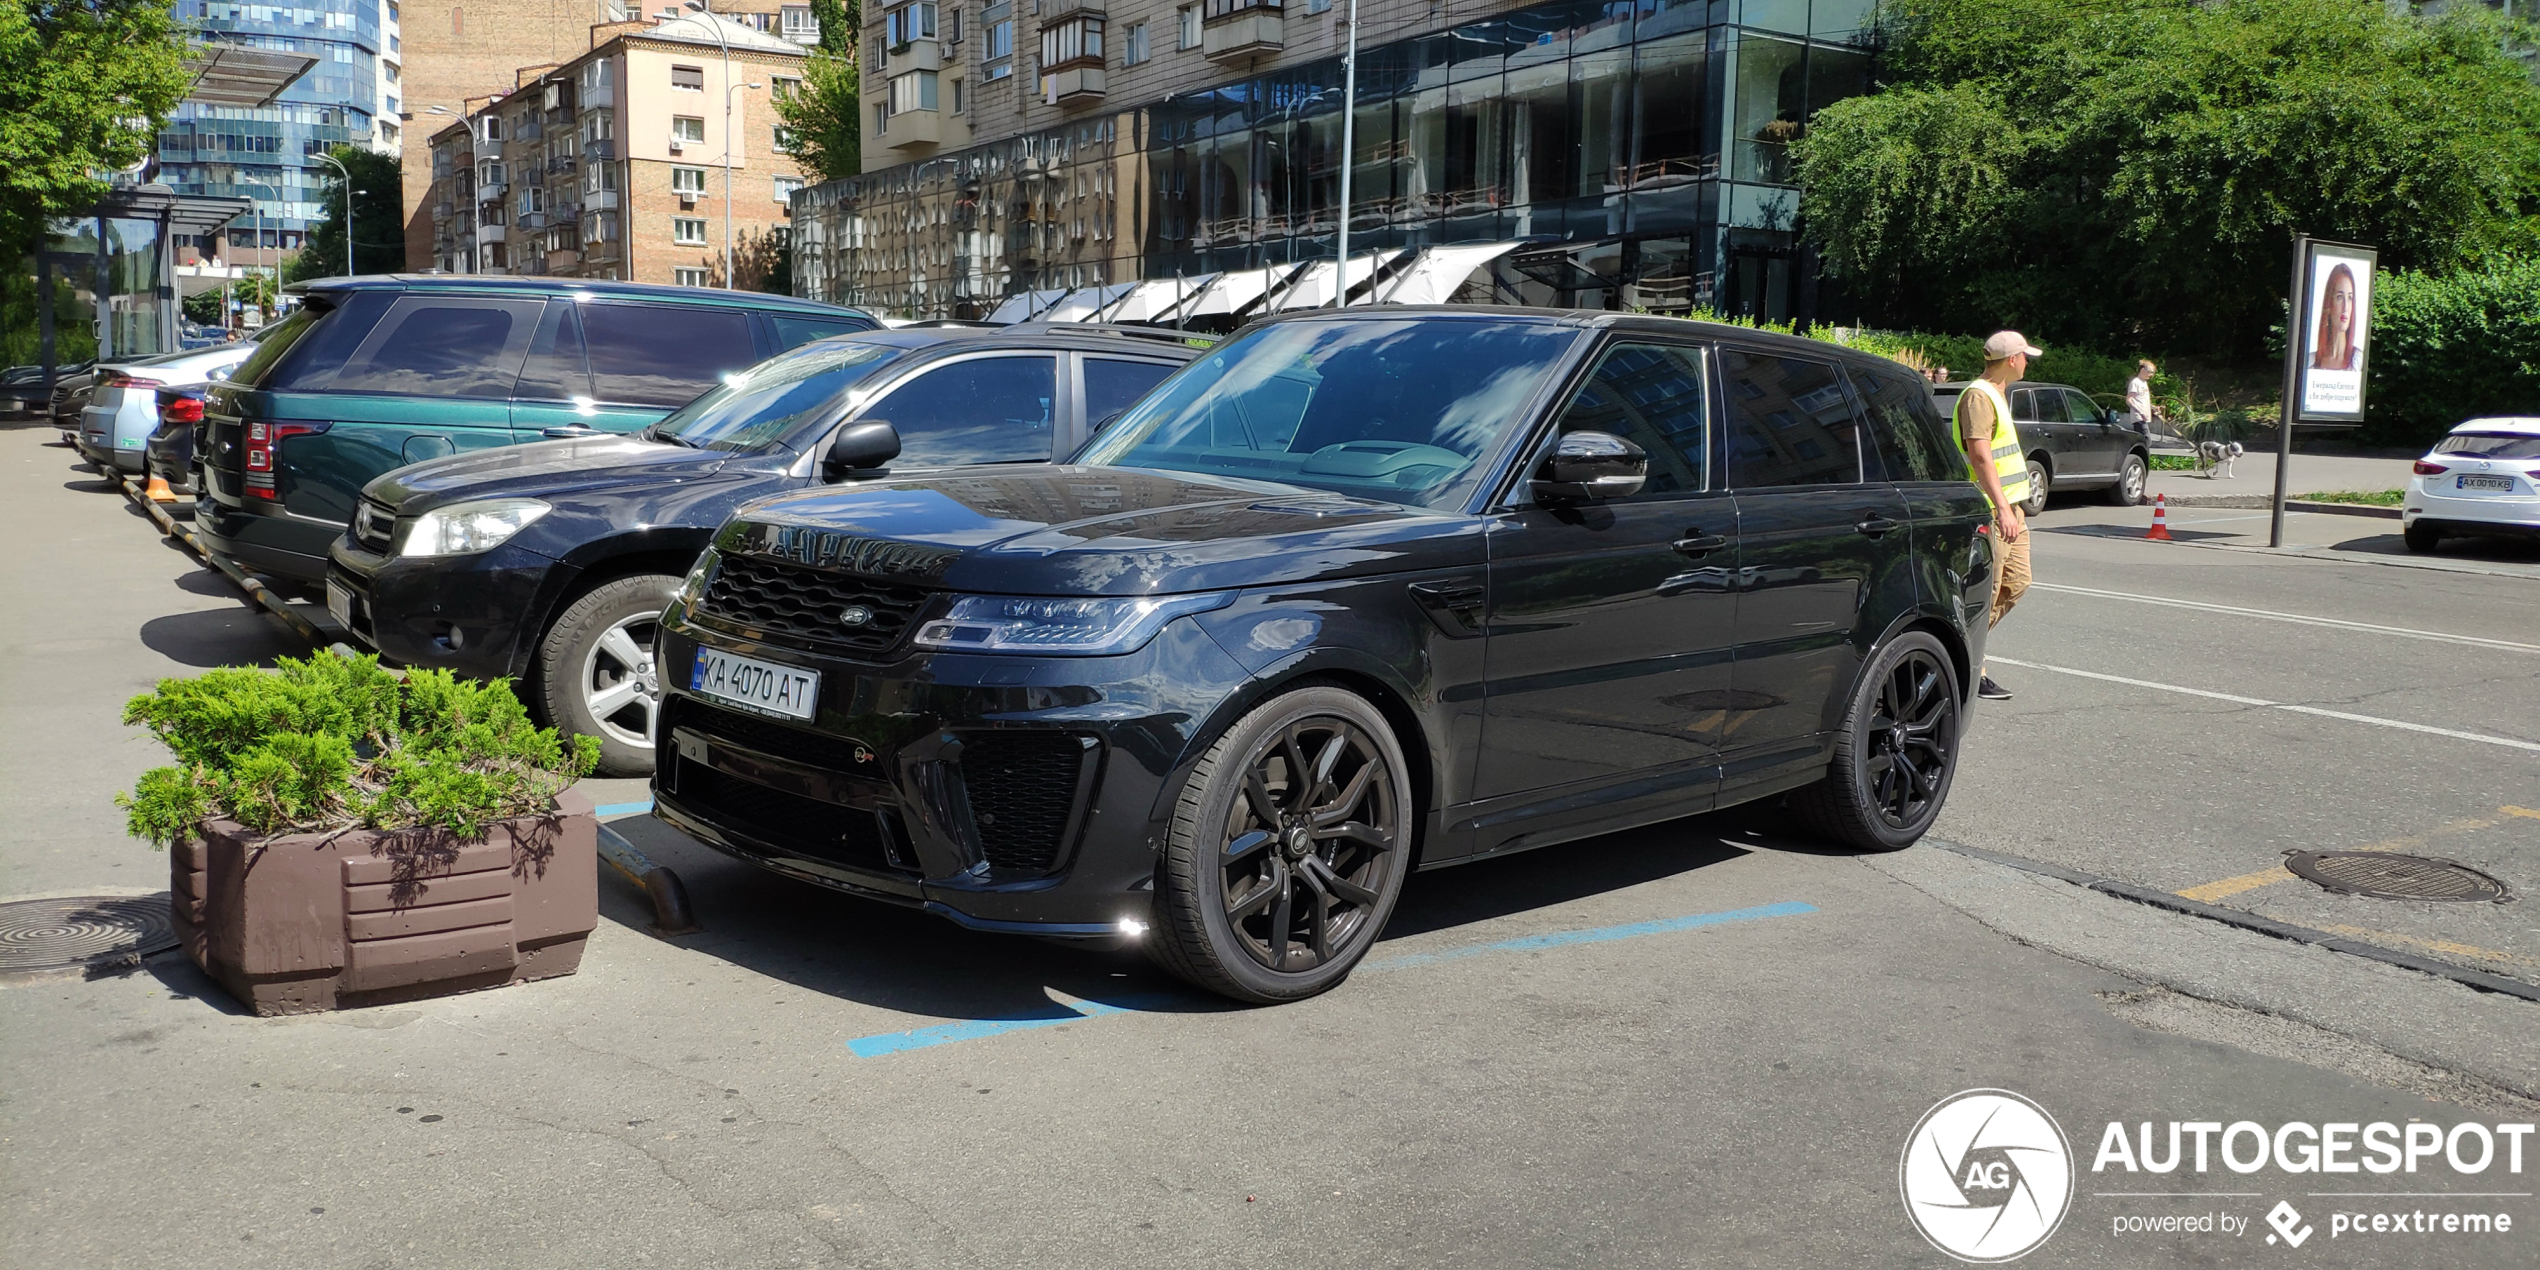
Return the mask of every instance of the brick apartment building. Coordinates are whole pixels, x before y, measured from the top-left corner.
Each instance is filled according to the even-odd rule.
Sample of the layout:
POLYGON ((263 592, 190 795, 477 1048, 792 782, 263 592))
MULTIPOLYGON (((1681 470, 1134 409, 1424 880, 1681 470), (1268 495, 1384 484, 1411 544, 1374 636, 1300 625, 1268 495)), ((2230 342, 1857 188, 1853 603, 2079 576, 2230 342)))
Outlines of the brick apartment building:
MULTIPOLYGON (((383 134, 400 143, 408 268, 432 268, 435 256, 433 136, 469 109, 520 86, 523 66, 555 66, 578 58, 593 48, 592 26, 641 18, 646 2, 654 6, 656 18, 682 13, 677 0, 489 0, 413 10, 403 16, 398 34, 400 130, 383 134)), ((797 0, 715 0, 710 7, 759 33, 778 35, 800 46, 815 43, 819 31, 808 4, 797 0)))
POLYGON ((727 240, 735 286, 763 287, 790 232, 790 197, 805 183, 771 107, 775 95, 800 85, 804 46, 748 23, 690 13, 591 26, 588 51, 559 63, 519 68, 509 92, 465 101, 465 110, 428 137, 427 252, 413 264, 458 273, 550 274, 702 286, 724 286, 727 240))
POLYGON ((1818 274, 1798 233, 1789 148, 1816 109, 1869 87, 1872 0, 1360 0, 1353 149, 1341 149, 1347 0, 874 0, 862 30, 864 174, 807 189, 797 205, 796 292, 911 317, 985 316, 1013 297, 1265 270, 1332 258, 1338 247, 1340 171, 1352 173, 1348 218, 1353 268, 1401 269, 1412 248, 1500 248, 1469 285, 1474 298, 1679 312, 1702 306, 1775 319, 1815 315, 1818 274))

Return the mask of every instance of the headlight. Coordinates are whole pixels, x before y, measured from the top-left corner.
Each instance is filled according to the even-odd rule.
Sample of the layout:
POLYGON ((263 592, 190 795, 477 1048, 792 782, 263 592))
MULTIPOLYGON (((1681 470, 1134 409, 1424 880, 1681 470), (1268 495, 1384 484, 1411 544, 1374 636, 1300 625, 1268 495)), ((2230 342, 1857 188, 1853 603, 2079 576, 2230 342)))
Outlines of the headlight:
POLYGON ((947 616, 922 625, 913 640, 918 647, 947 651, 1033 653, 1051 655, 1115 655, 1134 651, 1150 641, 1165 624, 1179 616, 1222 608, 1235 599, 1233 591, 1168 597, 1081 599, 969 596, 958 598, 947 616))
POLYGON ((406 557, 449 556, 476 553, 494 548, 552 509, 549 505, 536 499, 514 498, 460 503, 424 513, 413 522, 400 545, 399 554, 406 557))

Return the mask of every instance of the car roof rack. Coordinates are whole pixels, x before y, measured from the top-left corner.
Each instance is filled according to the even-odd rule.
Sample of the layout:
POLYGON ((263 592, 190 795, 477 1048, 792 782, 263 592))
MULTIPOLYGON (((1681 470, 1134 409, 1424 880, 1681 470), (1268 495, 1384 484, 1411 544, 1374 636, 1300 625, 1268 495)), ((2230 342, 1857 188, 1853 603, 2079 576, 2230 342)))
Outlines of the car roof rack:
POLYGON ((1210 334, 1167 327, 1119 323, 1062 322, 1028 321, 1007 326, 1000 329, 1044 331, 1053 333, 1080 332, 1101 336, 1141 339, 1200 347, 1211 347, 1222 338, 1210 334))

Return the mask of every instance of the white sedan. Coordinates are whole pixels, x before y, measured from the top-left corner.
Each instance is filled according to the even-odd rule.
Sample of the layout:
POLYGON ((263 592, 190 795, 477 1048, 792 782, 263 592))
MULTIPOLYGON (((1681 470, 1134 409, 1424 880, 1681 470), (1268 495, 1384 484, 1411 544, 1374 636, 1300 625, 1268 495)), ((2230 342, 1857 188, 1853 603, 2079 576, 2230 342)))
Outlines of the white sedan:
POLYGON ((2491 417, 2463 422, 2415 464, 2402 510, 2405 545, 2417 552, 2431 551, 2447 536, 2493 535, 2540 538, 2540 417, 2491 417))

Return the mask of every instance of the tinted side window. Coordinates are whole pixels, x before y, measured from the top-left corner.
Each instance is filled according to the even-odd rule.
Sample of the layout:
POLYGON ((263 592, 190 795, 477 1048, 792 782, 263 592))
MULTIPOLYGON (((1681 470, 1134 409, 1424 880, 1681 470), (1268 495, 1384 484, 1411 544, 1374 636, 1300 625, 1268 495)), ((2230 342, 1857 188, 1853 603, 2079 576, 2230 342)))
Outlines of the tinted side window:
POLYGON ((1623 344, 1606 351, 1587 383, 1578 390, 1560 417, 1561 433, 1589 430, 1611 433, 1641 447, 1648 454, 1649 474, 1637 500, 1705 489, 1708 453, 1706 380, 1701 349, 1663 345, 1623 344))
POLYGON ((504 399, 510 397, 525 350, 545 302, 467 297, 409 296, 398 301, 324 387, 329 391, 504 399))
POLYGON ((2099 419, 2099 413, 2095 404, 2090 401, 2086 395, 2074 390, 2062 390, 2066 420, 2077 423, 2096 423, 2099 419))
POLYGON ((896 389, 866 410, 864 417, 889 421, 900 435, 903 447, 899 463, 924 466, 1047 460, 1052 457, 1052 403, 1055 392, 1055 358, 1048 356, 974 358, 928 371, 896 389))
POLYGON ((1870 421, 1872 436, 1884 461, 1889 479, 1899 481, 1938 481, 1963 479, 1967 467, 1961 454, 1949 445, 1949 430, 1926 383, 1911 374, 1855 368, 1851 379, 1870 421))
POLYGON ((1834 366, 1828 363, 1724 349, 1721 354, 1727 393, 1729 486, 1735 488, 1859 483, 1863 478, 1857 423, 1834 366))
POLYGON ((691 306, 596 302, 581 305, 595 398, 603 402, 668 407, 684 405, 721 380, 723 373, 742 369, 758 362, 746 313, 741 310, 691 306))
POLYGON ((361 291, 331 311, 302 308, 259 341, 256 351, 231 379, 236 382, 277 391, 314 391, 323 390, 383 316, 400 298, 395 291, 361 291))
POLYGON ((1171 364, 1088 357, 1083 362, 1086 424, 1090 427, 1101 424, 1109 416, 1130 406, 1179 367, 1171 364))
POLYGON ((526 400, 563 401, 592 395, 591 380, 577 303, 551 303, 531 343, 515 395, 526 400))
POLYGON ((815 340, 872 329, 872 324, 842 317, 813 317, 795 314, 778 313, 767 315, 777 341, 777 351, 784 351, 815 340))
POLYGON ((2035 389, 2015 389, 2009 394, 2014 422, 2043 422, 2039 414, 2038 395, 2035 389))

